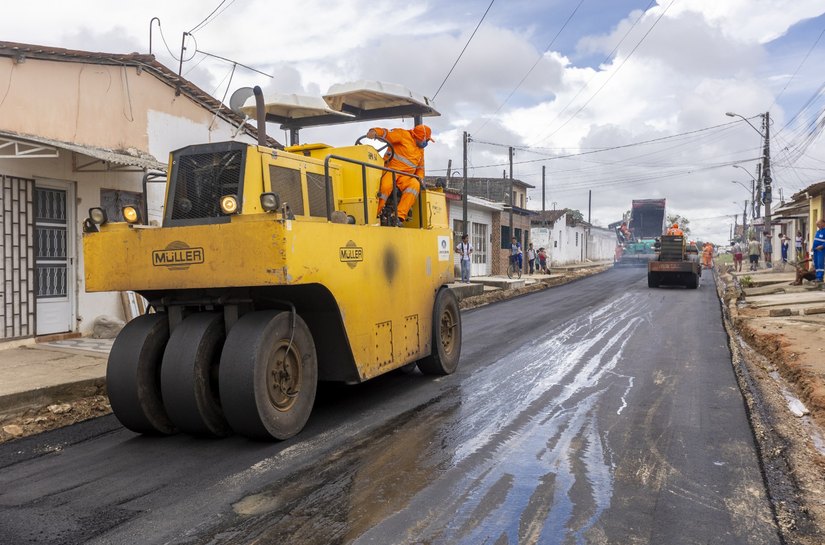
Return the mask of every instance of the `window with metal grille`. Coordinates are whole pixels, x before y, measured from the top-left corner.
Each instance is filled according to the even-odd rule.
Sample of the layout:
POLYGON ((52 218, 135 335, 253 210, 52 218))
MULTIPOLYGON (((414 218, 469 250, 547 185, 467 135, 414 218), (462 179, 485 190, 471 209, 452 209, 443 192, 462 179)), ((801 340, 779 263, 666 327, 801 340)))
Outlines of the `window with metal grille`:
POLYGON ((294 215, 304 215, 303 197, 301 184, 300 171, 275 165, 270 165, 269 169, 271 186, 271 191, 279 195, 281 204, 287 204, 294 215))
POLYGON ((325 182, 325 176, 321 173, 306 172, 309 207, 309 215, 319 217, 327 217, 327 210, 328 206, 327 202, 325 182))
POLYGON ((170 192, 172 199, 167 212, 169 223, 178 225, 227 222, 230 218, 223 214, 220 208, 220 197, 228 195, 236 195, 239 199, 239 205, 242 206, 242 186, 246 145, 237 143, 217 144, 191 147, 175 152, 170 192))

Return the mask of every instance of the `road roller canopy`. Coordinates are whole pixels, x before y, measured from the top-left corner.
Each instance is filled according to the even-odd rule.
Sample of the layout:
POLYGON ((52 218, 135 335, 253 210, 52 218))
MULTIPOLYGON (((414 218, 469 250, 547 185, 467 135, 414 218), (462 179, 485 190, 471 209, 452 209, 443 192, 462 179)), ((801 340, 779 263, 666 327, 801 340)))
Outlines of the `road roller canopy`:
MULTIPOLYGON (((291 94, 275 95, 265 103, 266 121, 280 124, 283 130, 297 130, 308 127, 383 119, 412 117, 419 122, 422 117, 440 116, 430 99, 411 90, 400 84, 364 80, 360 81, 333 85, 323 97, 315 97, 291 94)), ((251 117, 255 117, 255 99, 250 94, 239 111, 251 117)))

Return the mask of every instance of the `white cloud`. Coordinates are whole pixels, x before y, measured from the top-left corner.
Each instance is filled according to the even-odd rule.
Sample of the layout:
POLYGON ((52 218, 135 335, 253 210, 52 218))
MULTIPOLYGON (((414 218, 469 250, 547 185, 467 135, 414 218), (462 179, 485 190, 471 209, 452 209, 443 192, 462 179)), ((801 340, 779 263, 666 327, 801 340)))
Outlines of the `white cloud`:
MULTIPOLYGON (((468 130, 476 141, 471 146, 470 165, 498 165, 470 173, 500 176, 507 159, 506 148, 483 146, 478 140, 562 149, 566 152, 616 146, 680 133, 732 121, 723 114, 729 109, 747 116, 766 111, 801 59, 803 44, 774 57, 765 45, 791 31, 798 22, 825 13, 823 0, 676 0, 631 57, 631 51, 671 1, 662 0, 644 15, 607 66, 577 66, 569 59, 607 55, 629 29, 641 12, 628 13, 621 21, 600 21, 598 34, 582 36, 574 51, 550 51, 498 114, 493 114, 542 52, 535 36, 552 24, 535 16, 542 11, 530 11, 530 20, 519 20, 517 6, 504 13, 495 5, 435 102, 444 117, 429 120, 438 142, 427 149, 427 165, 432 169, 446 169, 448 159, 461 168, 461 131, 468 130)), ((481 16, 476 5, 353 1, 333 3, 311 0, 300 3, 274 3, 263 0, 237 0, 214 22, 196 33, 197 46, 275 75, 272 80, 238 68, 229 88, 259 84, 268 92, 323 94, 332 83, 362 79, 393 80, 427 96, 435 92, 481 16)), ((730 167, 707 169, 725 161, 751 159, 759 152, 759 137, 747 124, 724 130, 606 153, 548 161, 549 202, 586 210, 588 189, 593 189, 593 218, 604 224, 617 218, 635 198, 666 196, 672 208, 689 217, 703 218, 735 213, 744 190, 729 182, 745 174, 730 167)), ((149 19, 158 15, 172 55, 167 52, 156 26, 153 35, 154 54, 175 71, 181 35, 208 14, 217 2, 169 2, 158 0, 115 4, 104 0, 70 1, 44 0, 34 9, 24 4, 5 5, 0 34, 6 40, 79 49, 119 52, 148 51, 149 19)), ((222 97, 231 65, 219 60, 197 58, 183 65, 188 78, 222 97)), ((798 171, 778 163, 776 182, 791 191, 825 173, 825 164, 801 157, 798 171)), ((369 124, 305 130, 301 140, 348 144, 365 131, 369 124)), ((785 95, 803 102, 821 82, 821 73, 810 69, 797 77, 785 95)), ((518 150, 514 171, 527 182, 540 185, 541 162, 519 163, 544 157, 518 150)), ((697 234, 723 239, 728 235, 726 219, 696 221, 697 234)), ((825 161, 825 146, 820 139, 809 148, 807 154, 825 161)), ((788 115, 773 105, 774 127, 780 127, 788 115)), ((809 66, 821 65, 821 56, 815 51, 809 66)), ((794 139, 789 129, 775 144, 794 139)), ((540 205, 538 187, 530 204, 540 205)), ((575 33, 578 14, 566 32, 575 33)), ((556 149, 541 153, 558 156, 562 150, 556 149)), ((187 42, 190 55, 195 41, 187 42)))

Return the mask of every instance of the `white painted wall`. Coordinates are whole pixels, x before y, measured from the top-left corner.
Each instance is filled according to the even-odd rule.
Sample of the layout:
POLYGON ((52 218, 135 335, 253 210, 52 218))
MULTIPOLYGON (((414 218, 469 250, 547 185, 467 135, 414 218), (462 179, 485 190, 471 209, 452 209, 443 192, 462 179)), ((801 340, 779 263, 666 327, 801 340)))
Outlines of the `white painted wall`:
POLYGON ((616 242, 616 235, 610 230, 597 227, 590 227, 590 238, 588 244, 588 258, 592 261, 599 261, 612 260, 615 254, 616 242))

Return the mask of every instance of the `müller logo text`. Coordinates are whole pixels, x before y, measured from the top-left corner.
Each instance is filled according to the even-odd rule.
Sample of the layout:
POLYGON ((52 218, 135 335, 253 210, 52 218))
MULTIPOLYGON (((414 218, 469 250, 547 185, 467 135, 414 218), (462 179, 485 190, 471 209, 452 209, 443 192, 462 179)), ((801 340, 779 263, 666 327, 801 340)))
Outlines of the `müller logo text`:
POLYGON ((204 261, 204 252, 203 248, 197 247, 191 247, 183 241, 173 241, 162 250, 156 250, 152 252, 152 256, 153 266, 161 266, 176 270, 183 270, 188 269, 190 265, 202 264, 204 261))

